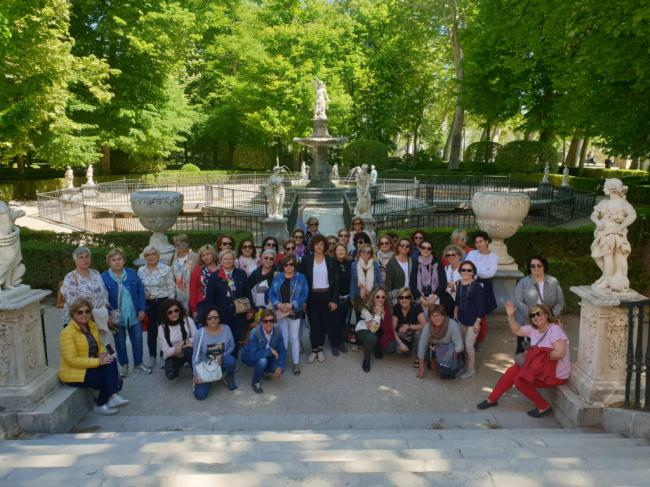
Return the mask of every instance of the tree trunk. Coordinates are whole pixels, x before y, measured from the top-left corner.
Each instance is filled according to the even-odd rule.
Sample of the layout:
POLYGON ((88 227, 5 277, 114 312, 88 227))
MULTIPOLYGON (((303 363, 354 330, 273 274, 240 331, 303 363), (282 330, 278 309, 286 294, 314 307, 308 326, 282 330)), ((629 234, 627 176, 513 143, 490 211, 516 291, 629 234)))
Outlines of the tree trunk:
POLYGON ((100 163, 102 174, 107 175, 111 173, 111 149, 108 144, 104 144, 101 149, 102 157, 100 163))
POLYGON ((410 133, 407 133, 406 136, 406 142, 405 155, 410 155, 411 137, 410 133))
POLYGON ((488 140, 488 132, 486 129, 486 127, 485 126, 482 130, 480 138, 480 141, 483 142, 488 140))
POLYGON ((448 169, 458 169, 460 164, 460 160, 462 144, 462 136, 464 121, 464 111, 461 105, 457 104, 451 132, 451 139, 448 169))
POLYGON ((501 130, 499 127, 495 127, 492 133, 491 138, 492 142, 497 143, 499 140, 501 132, 501 130))
POLYGON ((586 158, 587 150, 589 146, 589 137, 587 136, 583 140, 580 152, 579 163, 579 167, 582 168, 584 167, 584 163, 586 158))
POLYGON ((453 54, 457 84, 456 85, 456 104, 454 122, 452 126, 451 139, 451 145, 449 155, 449 169, 458 169, 460 164, 462 144, 462 132, 464 124, 464 110, 461 104, 462 84, 464 73, 462 63, 462 53, 459 36, 459 16, 457 10, 455 1, 451 1, 448 5, 452 8, 451 15, 451 23, 449 33, 453 54))
POLYGON ((17 168, 20 178, 22 179, 24 178, 25 168, 24 156, 22 154, 16 156, 16 160, 17 168))
POLYGON ((564 163, 565 166, 572 167, 576 167, 578 160, 582 144, 582 140, 579 135, 577 131, 575 131, 572 137, 568 151, 564 163))
POLYGON ((451 145, 453 130, 454 119, 452 119, 452 122, 447 133, 447 136, 445 146, 443 152, 442 159, 446 161, 449 161, 451 148, 451 145))
POLYGON ((234 153, 236 148, 236 144, 234 141, 230 140, 228 142, 227 164, 227 168, 231 169, 234 165, 234 153))

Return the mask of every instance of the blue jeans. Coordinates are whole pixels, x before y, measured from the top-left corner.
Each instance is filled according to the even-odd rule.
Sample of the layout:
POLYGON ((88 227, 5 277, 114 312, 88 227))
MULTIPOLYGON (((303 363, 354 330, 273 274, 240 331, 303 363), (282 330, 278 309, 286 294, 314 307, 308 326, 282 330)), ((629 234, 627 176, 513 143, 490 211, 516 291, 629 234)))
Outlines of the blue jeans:
POLYGON ((261 382, 264 373, 274 373, 277 367, 278 360, 271 355, 270 356, 262 358, 254 362, 250 360, 247 360, 242 357, 243 361, 247 366, 254 367, 254 372, 252 382, 252 384, 258 384, 261 382))
MULTIPOLYGON (((224 355, 221 366, 223 375, 230 378, 230 379, 234 380, 235 376, 236 360, 233 355, 224 355)), ((207 398, 210 388, 213 383, 209 382, 207 383, 195 384, 194 389, 194 395, 197 400, 203 400, 207 398)))
POLYGON ((339 304, 335 314, 335 318, 332 325, 329 330, 328 335, 331 348, 340 348, 347 325, 350 308, 350 303, 349 299, 339 300, 339 304))
POLYGON ((142 333, 142 329, 139 321, 129 327, 118 326, 118 330, 115 336, 115 345, 118 361, 120 365, 129 365, 128 357, 126 345, 126 335, 128 330, 129 339, 131 343, 133 356, 134 365, 137 366, 142 363, 143 348, 142 333))
POLYGON ((99 394, 95 402, 99 406, 106 404, 112 395, 118 392, 119 388, 119 377, 115 359, 112 363, 95 368, 87 368, 83 382, 77 383, 68 383, 69 385, 82 388, 90 388, 99 390, 99 394))

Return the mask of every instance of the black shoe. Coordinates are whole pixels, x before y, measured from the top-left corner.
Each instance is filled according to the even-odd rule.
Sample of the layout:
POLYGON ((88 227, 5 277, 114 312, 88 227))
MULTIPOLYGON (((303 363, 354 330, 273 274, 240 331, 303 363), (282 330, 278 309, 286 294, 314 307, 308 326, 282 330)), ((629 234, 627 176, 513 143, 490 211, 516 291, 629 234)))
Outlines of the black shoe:
POLYGON ((332 347, 331 352, 333 356, 339 356, 340 352, 339 348, 337 347, 332 347))
POLYGON ((344 345, 343 341, 339 347, 339 351, 342 353, 347 353, 348 351, 348 350, 345 344, 344 345))
POLYGON ((478 409, 483 410, 493 407, 497 406, 498 405, 498 401, 492 402, 487 401, 489 400, 485 400, 480 403, 477 406, 478 409))
POLYGON ((383 352, 381 349, 377 349, 374 351, 374 355, 376 359, 383 359, 383 352))
POLYGON ((362 364, 362 368, 364 372, 369 372, 370 370, 370 361, 368 360, 364 360, 362 364))
POLYGON ((237 390, 238 388, 233 378, 229 377, 225 377, 224 380, 225 383, 229 390, 229 391, 233 392, 237 390))
POLYGON ((271 378, 271 374, 269 373, 264 373, 263 375, 263 379, 265 380, 269 380, 271 378))
POLYGON ((541 412, 537 409, 536 408, 527 412, 527 415, 533 418, 540 418, 548 415, 551 414, 552 410, 550 406, 548 408, 541 412))
POLYGON ((252 385, 252 388, 255 393, 260 394, 264 392, 262 388, 259 383, 252 385))

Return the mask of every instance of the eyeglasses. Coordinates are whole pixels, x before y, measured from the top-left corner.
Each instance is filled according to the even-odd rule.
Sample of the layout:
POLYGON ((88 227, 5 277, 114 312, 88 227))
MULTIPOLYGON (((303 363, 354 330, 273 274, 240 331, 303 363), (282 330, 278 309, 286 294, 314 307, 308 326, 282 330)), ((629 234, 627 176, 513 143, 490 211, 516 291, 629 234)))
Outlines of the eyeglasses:
POLYGON ((350 235, 346 233, 342 233, 342 234, 337 235, 342 238, 349 238, 350 236, 350 235))
POLYGON ((308 226, 311 227, 317 227, 320 225, 317 223, 309 223, 308 226))
POLYGON ((536 317, 540 317, 544 315, 543 314, 541 311, 536 311, 538 312, 532 312, 529 314, 529 318, 531 319, 536 317))
POLYGON ((410 296, 402 295, 404 296, 400 296, 399 295, 398 300, 411 300, 411 297, 410 296))
POLYGON ((295 246, 287 246, 283 248, 286 250, 284 251, 290 251, 295 250, 295 246))
POLYGON ((328 246, 334 246, 339 242, 335 241, 330 241, 329 243, 328 241, 328 246))
POLYGON ((219 320, 219 316, 217 315, 209 315, 206 317, 206 321, 212 321, 219 320))
POLYGON ((176 243, 175 246, 177 248, 188 248, 189 246, 188 244, 184 242, 179 242, 181 243, 176 243))
POLYGON ((246 244, 241 247, 244 249, 252 249, 253 247, 254 246, 250 244, 246 244))
POLYGON ((266 261, 273 261, 274 259, 274 258, 270 256, 263 257, 263 260, 266 261))
POLYGON ((409 248, 410 246, 410 244, 399 244, 399 247, 404 248, 409 248))
POLYGON ((302 236, 297 235, 293 237, 294 239, 298 240, 302 240, 305 238, 302 236))
POLYGON ((146 258, 151 257, 155 257, 159 254, 153 253, 146 253, 148 254, 144 254, 145 259, 146 258))
POLYGON ((432 247, 430 246, 420 246, 420 250, 426 250, 431 251, 432 249, 432 247))
POLYGON ((386 298, 386 296, 382 295, 377 295, 376 294, 375 299, 380 299, 385 300, 386 298))
POLYGON ((292 262, 288 262, 284 264, 284 267, 288 267, 290 266, 295 267, 296 265, 296 264, 292 262))
POLYGON ((380 245, 389 245, 392 243, 388 241, 382 241, 381 240, 380 245))
POLYGON ((265 248, 276 248, 277 246, 278 245, 272 242, 268 242, 265 244, 265 248))
POLYGON ((369 249, 364 249, 359 253, 366 254, 370 254, 373 252, 369 249))
POLYGON ((232 247, 233 245, 233 243, 229 241, 222 241, 221 244, 221 246, 227 246, 232 247))
POLYGON ((530 268, 543 268, 543 264, 530 264, 530 268))
POLYGON ((77 310, 75 313, 75 315, 89 315, 91 314, 91 310, 87 309, 83 310, 77 310))
POLYGON ((416 236, 412 238, 414 239, 412 240, 423 240, 424 237, 420 236, 416 236))
POLYGON ((473 273, 473 269, 469 268, 462 268, 461 267, 460 272, 469 273, 473 273))
POLYGON ((449 258, 457 256, 457 254, 455 253, 448 253, 444 255, 446 256, 445 257, 449 258))
POLYGON ((465 241, 469 240, 468 239, 467 237, 459 237, 458 240, 465 241))
POLYGON ((169 315, 176 314, 180 313, 180 309, 176 308, 174 309, 169 309, 166 314, 169 315))
POLYGON ((262 320, 263 323, 274 323, 275 321, 274 319, 270 318, 262 320))

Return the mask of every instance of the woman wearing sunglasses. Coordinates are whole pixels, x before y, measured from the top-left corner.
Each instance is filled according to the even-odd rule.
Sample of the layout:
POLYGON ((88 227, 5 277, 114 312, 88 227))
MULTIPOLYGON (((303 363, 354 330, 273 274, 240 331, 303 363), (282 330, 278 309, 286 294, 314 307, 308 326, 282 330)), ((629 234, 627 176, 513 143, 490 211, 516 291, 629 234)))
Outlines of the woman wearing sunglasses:
MULTIPOLYGON (((393 351, 399 351, 405 358, 409 356, 414 344, 416 338, 426 324, 426 319, 422 306, 415 301, 413 294, 409 288, 401 288, 397 294, 397 299, 398 303, 393 307, 392 316, 395 340, 394 341, 393 351)), ((415 366, 417 367, 418 363, 416 358, 415 366)))
POLYGON ((370 371, 370 359, 373 352, 378 359, 383 357, 382 344, 380 341, 380 335, 386 336, 389 341, 393 335, 389 332, 392 330, 392 316, 389 308, 387 304, 387 292, 382 288, 378 287, 372 291, 364 307, 361 312, 361 318, 358 322, 355 328, 357 339, 362 345, 363 349, 363 356, 362 369, 365 373, 370 371))
MULTIPOLYGON (((531 307, 538 304, 545 304, 556 318, 558 323, 561 322, 559 318, 564 306, 564 299, 563 292, 558 280, 554 277, 547 274, 549 266, 547 261, 542 255, 537 255, 530 258, 528 262, 528 275, 521 279, 517 284, 515 291, 514 302, 516 309, 515 318, 520 325, 531 324, 528 320, 528 315, 531 307)), ((524 346, 525 338, 521 337, 517 337, 517 348, 515 353, 520 353, 524 351, 525 345, 524 346)))
POLYGON ((307 254, 308 252, 307 246, 305 240, 305 232, 300 229, 295 229, 292 235, 292 239, 295 246, 294 250, 296 257, 300 260, 303 256, 307 254))
POLYGON ((551 408, 547 401, 540 395, 537 389, 555 387, 565 383, 569 379, 571 368, 569 353, 569 340, 561 326, 557 324, 555 318, 547 306, 543 304, 538 304, 531 306, 528 315, 531 325, 520 326, 515 317, 515 305, 511 302, 507 302, 505 306, 511 332, 517 336, 530 338, 531 347, 526 353, 525 360, 521 366, 516 363, 507 369, 498 381, 490 395, 484 401, 477 405, 478 409, 485 409, 496 406, 500 397, 514 385, 522 394, 534 402, 536 408, 526 412, 530 416, 536 418, 542 417, 551 413, 551 408))
POLYGON ((308 287, 305 276, 296 271, 297 259, 292 255, 286 255, 281 262, 282 272, 278 272, 273 279, 269 292, 269 301, 275 310, 286 351, 290 342, 294 376, 301 373, 299 364, 300 354, 300 323, 304 315, 304 307, 308 294, 308 287))
POLYGON ((449 315, 453 312, 453 302, 450 295, 446 292, 447 286, 447 278, 444 268, 439 262, 433 250, 432 242, 425 240, 420 243, 418 256, 413 259, 415 269, 411 276, 410 288, 413 292, 415 297, 424 309, 436 304, 441 304, 446 308, 449 315))
POLYGON ((465 371, 460 374, 459 379, 468 379, 476 376, 474 343, 481 329, 481 324, 482 320, 485 315, 485 298, 483 289, 481 285, 476 279, 477 268, 471 261, 466 261, 461 264, 460 269, 461 280, 456 283, 456 296, 454 312, 454 319, 461 324, 461 331, 463 335, 466 355, 466 366, 465 371))
POLYGON ((369 297, 372 290, 381 285, 381 275, 378 262, 374 260, 372 247, 368 244, 363 243, 357 249, 356 259, 353 263, 351 273, 350 295, 354 304, 354 309, 358 316, 369 297))
POLYGON ((192 365, 193 343, 193 338, 196 334, 197 330, 193 320, 185 315, 185 311, 181 303, 175 299, 170 299, 163 302, 160 307, 160 315, 161 323, 158 330, 158 342, 163 355, 165 376, 169 380, 173 380, 178 377, 181 369, 185 363, 192 365))
POLYGON ((378 245, 378 249, 376 253, 377 261, 379 265, 381 277, 381 281, 383 284, 386 280, 386 273, 388 262, 392 259, 395 254, 394 243, 391 237, 387 235, 383 235, 379 240, 378 245))
POLYGON ((251 293, 252 305, 257 312, 261 309, 270 307, 269 291, 276 271, 275 263, 276 257, 276 252, 271 249, 266 249, 262 251, 260 258, 261 260, 261 266, 256 269, 248 278, 248 287, 251 293))
POLYGON ((412 246, 411 249, 411 258, 416 259, 419 255, 419 249, 421 245, 425 240, 425 233, 421 230, 415 230, 411 235, 412 246))
POLYGON ((386 278, 384 286, 393 298, 393 304, 396 304, 397 291, 404 287, 408 287, 412 281, 413 275, 415 268, 413 260, 410 258, 411 246, 411 241, 406 238, 400 238, 397 245, 396 255, 391 258, 386 267, 386 278))
MULTIPOLYGON (((272 250, 276 253, 274 263, 275 266, 278 266, 281 258, 279 252, 279 242, 275 237, 269 236, 264 239, 262 246, 262 251, 267 250, 272 250)), ((261 258, 259 264, 257 265, 261 265, 261 258)))
POLYGON ((276 323, 276 317, 273 310, 265 309, 262 314, 259 325, 252 331, 247 342, 242 351, 242 361, 247 365, 254 368, 252 383, 252 388, 255 393, 264 393, 261 384, 262 380, 266 374, 272 374, 273 378, 277 380, 281 377, 285 366, 286 356, 286 350, 282 335, 276 323))
POLYGON ((119 377, 115 357, 107 352, 101 339, 97 326, 92 320, 92 304, 88 298, 81 297, 73 301, 69 306, 69 312, 72 318, 59 335, 59 343, 61 355, 61 361, 58 374, 60 381, 76 387, 97 389, 99 394, 95 401, 94 410, 95 414, 110 415, 118 413, 117 407, 126 405, 130 402, 118 395, 119 385, 119 377))
POLYGON ((446 290, 453 299, 455 299, 456 291, 456 282, 461 279, 460 270, 460 266, 465 256, 464 252, 460 246, 453 244, 447 246, 444 251, 443 258, 447 263, 444 268, 447 280, 447 288, 446 290))
POLYGON ((237 258, 235 264, 236 267, 245 271, 247 276, 250 277, 251 275, 259 265, 256 249, 253 240, 245 238, 240 241, 237 251, 237 258))

